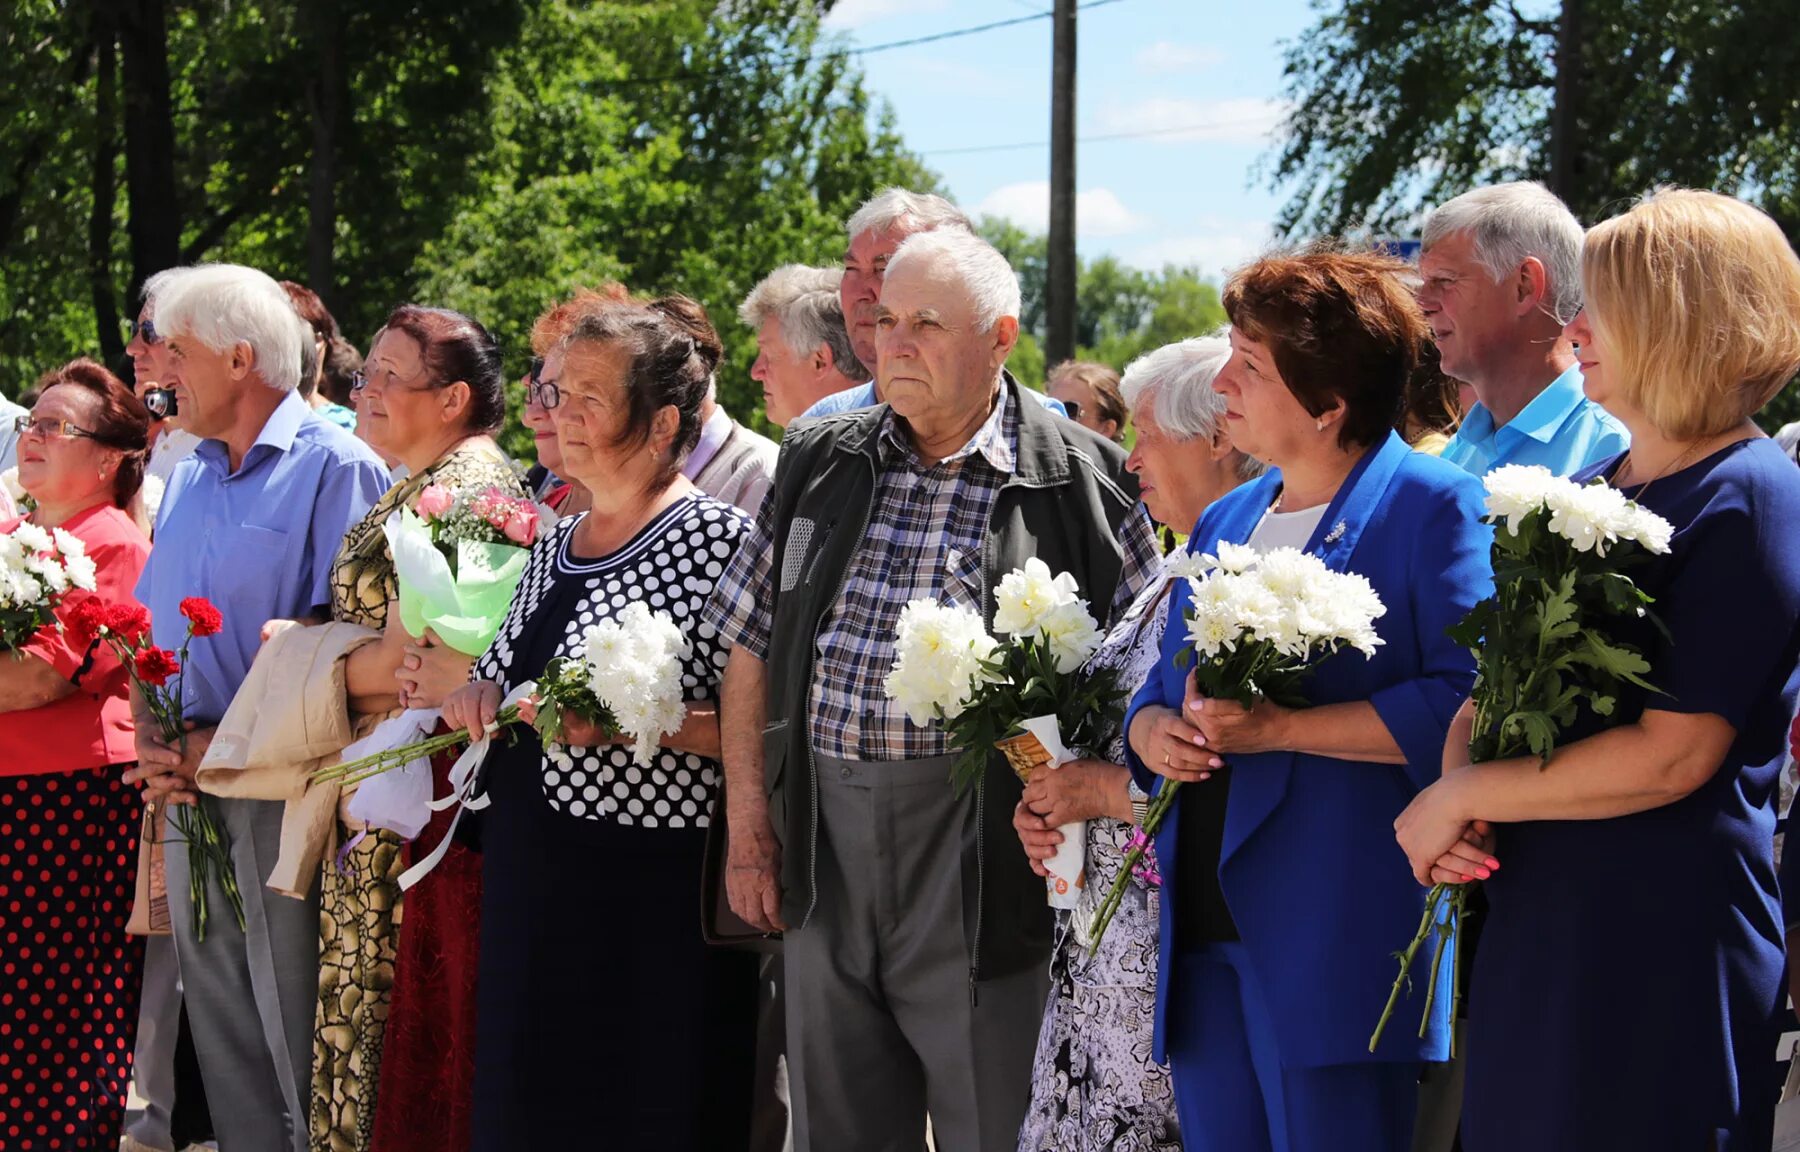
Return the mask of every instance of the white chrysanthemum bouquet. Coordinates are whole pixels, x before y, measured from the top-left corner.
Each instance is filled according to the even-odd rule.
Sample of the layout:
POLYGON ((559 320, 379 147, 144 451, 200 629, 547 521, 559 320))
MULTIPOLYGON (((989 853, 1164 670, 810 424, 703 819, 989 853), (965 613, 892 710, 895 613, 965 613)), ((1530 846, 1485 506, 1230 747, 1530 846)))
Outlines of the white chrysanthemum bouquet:
MULTIPOLYGON (((534 721, 548 758, 566 764, 570 758, 562 741, 561 718, 567 712, 597 727, 606 738, 630 737, 635 762, 649 767, 664 738, 677 732, 686 718, 682 666, 691 654, 691 642, 667 614, 634 601, 617 618, 589 627, 577 658, 553 658, 537 681, 520 686, 496 716, 495 731, 521 722, 521 701, 535 695, 537 715, 534 721)), ((314 781, 339 781, 347 788, 412 762, 487 736, 463 730, 390 747, 316 770, 314 781)))
POLYGON ((0 536, 0 648, 16 653, 39 630, 55 622, 54 610, 64 595, 72 590, 95 591, 96 568, 79 539, 60 528, 47 529, 23 520, 9 533, 0 536))
MULTIPOLYGON (((1071 748, 1093 747, 1122 701, 1111 670, 1081 676, 1080 671, 1104 638, 1070 574, 1052 574, 1045 562, 1034 558, 1002 578, 995 590, 995 629, 1005 640, 989 635, 978 612, 922 599, 909 602, 901 613, 894 665, 883 687, 918 726, 941 722, 958 754, 951 778, 959 792, 980 783, 992 751, 998 748, 1027 783, 1034 772, 1051 770, 1076 758, 1071 748)), ((1049 902, 1055 907, 1073 907, 1084 880, 1085 827, 1076 822, 1061 829, 1065 837, 1056 857, 1047 862, 1049 902)))
MULTIPOLYGON (((1485 476, 1487 520, 1496 528, 1491 554, 1496 593, 1476 606, 1449 634, 1474 652, 1479 666, 1471 698, 1476 710, 1469 758, 1476 763, 1528 754, 1547 764, 1560 736, 1584 714, 1607 724, 1626 685, 1655 691, 1643 678, 1650 666, 1640 651, 1607 635, 1608 620, 1649 618, 1650 599, 1625 573, 1652 555, 1668 553, 1673 529, 1667 521, 1635 504, 1602 480, 1582 485, 1535 466, 1507 465, 1485 476)), ((1369 1046, 1373 1052, 1409 980, 1410 967, 1429 937, 1437 937, 1422 1011, 1421 1036, 1429 1022, 1439 974, 1448 951, 1452 965, 1469 886, 1437 884, 1429 892, 1416 936, 1398 956, 1399 972, 1369 1046)), ((1454 979, 1452 1017, 1460 999, 1460 979, 1454 979)))
MULTIPOLYGON (((1370 657, 1382 642, 1373 623, 1387 611, 1368 581, 1360 575, 1336 572, 1314 555, 1287 547, 1260 554, 1248 546, 1221 542, 1217 556, 1190 556, 1180 563, 1178 574, 1192 585, 1191 603, 1184 611, 1187 645, 1176 654, 1178 668, 1192 662, 1196 690, 1206 698, 1234 700, 1249 707, 1262 697, 1293 708, 1306 705, 1300 685, 1319 661, 1346 647, 1370 657)), ((1147 810, 1141 836, 1128 853, 1118 879, 1095 914, 1090 947, 1095 950, 1181 785, 1177 780, 1163 779, 1147 810)))

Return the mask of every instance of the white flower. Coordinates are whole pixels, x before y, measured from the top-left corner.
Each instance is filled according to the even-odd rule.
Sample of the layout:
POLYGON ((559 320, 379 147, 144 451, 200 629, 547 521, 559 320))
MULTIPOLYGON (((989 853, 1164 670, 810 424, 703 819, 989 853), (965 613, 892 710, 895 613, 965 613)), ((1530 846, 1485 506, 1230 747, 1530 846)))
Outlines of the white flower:
POLYGON ((1497 524, 1503 523, 1511 534, 1517 535, 1524 519, 1544 506, 1553 492, 1574 486, 1542 466, 1505 465, 1486 474, 1484 484, 1487 492, 1486 507, 1489 520, 1497 524))
POLYGON ((682 664, 691 656, 691 641, 665 612, 654 612, 641 602, 632 602, 613 620, 604 621, 587 629, 580 655, 587 667, 590 691, 613 715, 622 733, 631 737, 634 762, 648 768, 659 750, 662 738, 676 733, 686 718, 682 664))
POLYGON ((1070 573, 1053 574, 1041 558, 1028 559, 1023 569, 1015 569, 1002 578, 995 590, 994 631, 1003 634, 1022 634, 1039 630, 1041 621, 1053 611, 1077 600, 1078 584, 1070 573))
POLYGON ((1066 674, 1076 671, 1093 655, 1104 638, 1104 634, 1081 601, 1075 600, 1056 607, 1040 620, 1038 630, 1054 658, 1058 671, 1066 674))
POLYGON ((1628 502, 1628 511, 1617 526, 1618 536, 1622 539, 1633 540, 1653 554, 1666 554, 1670 549, 1673 526, 1669 521, 1633 502, 1628 502))
POLYGON ((1202 555, 1203 572, 1216 570, 1234 574, 1246 571, 1256 563, 1258 556, 1256 550, 1248 546, 1222 541, 1219 545, 1217 555, 1202 555))
POLYGON ((12 467, 0 472, 0 487, 14 503, 19 503, 28 498, 18 478, 18 467, 12 467))
POLYGON ((31 521, 23 521, 16 526, 11 534, 21 547, 28 552, 49 552, 55 547, 53 535, 31 521))
POLYGON ((902 610, 897 630, 896 659, 884 683, 884 694, 899 703, 914 724, 921 726, 962 712, 982 675, 981 663, 993 654, 998 642, 985 631, 980 615, 970 609, 940 604, 927 598, 910 601, 902 610))
POLYGON ((1245 564, 1240 554, 1230 557, 1241 571, 1216 570, 1195 584, 1187 629, 1188 640, 1202 658, 1214 658, 1243 644, 1265 643, 1299 663, 1346 645, 1370 655, 1381 642, 1372 623, 1386 611, 1365 577, 1332 571, 1317 557, 1292 548, 1276 549, 1245 564))

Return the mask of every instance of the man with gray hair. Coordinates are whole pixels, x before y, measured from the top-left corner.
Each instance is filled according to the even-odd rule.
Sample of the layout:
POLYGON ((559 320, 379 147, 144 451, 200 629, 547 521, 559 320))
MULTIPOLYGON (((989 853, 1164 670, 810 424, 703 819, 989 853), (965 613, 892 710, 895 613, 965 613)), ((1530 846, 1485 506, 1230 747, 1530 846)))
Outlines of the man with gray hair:
POLYGON ((1514 182, 1474 190, 1440 205, 1425 221, 1420 269, 1423 282, 1417 296, 1433 332, 1444 374, 1472 386, 1478 400, 1441 456, 1478 476, 1505 464, 1535 464, 1564 476, 1626 450, 1629 437, 1621 424, 1585 396, 1573 348, 1562 329, 1581 307, 1580 262, 1583 230, 1564 204, 1538 183, 1514 182))
MULTIPOLYGON (((888 187, 862 205, 847 223, 848 243, 840 289, 842 311, 856 359, 868 369, 877 370, 875 319, 887 266, 898 247, 911 235, 941 230, 952 230, 974 235, 974 228, 968 217, 951 202, 939 196, 888 187)), ((875 379, 822 399, 802 413, 808 418, 873 406, 887 400, 878 370, 875 379)), ((1067 414, 1061 403, 1029 388, 1022 394, 1062 416, 1067 414)))
POLYGON ((143 701, 134 695, 138 765, 123 778, 143 785, 146 798, 170 805, 204 803, 226 836, 246 922, 241 929, 217 883, 205 893, 210 909, 204 941, 194 931, 188 852, 171 822, 165 858, 170 910, 188 1011, 217 1135, 223 1152, 305 1152, 318 973, 317 891, 303 901, 275 894, 265 886, 280 846, 283 802, 199 796, 193 779, 219 721, 255 659, 265 621, 282 618, 322 619, 330 610, 330 577, 344 534, 387 488, 387 474, 368 446, 313 412, 297 391, 303 344, 312 337, 279 284, 259 271, 232 265, 206 265, 162 272, 145 286, 167 354, 161 385, 176 395, 175 424, 201 438, 197 448, 173 470, 157 519, 155 544, 137 587, 137 598, 151 610, 153 643, 178 650, 186 624, 179 606, 186 597, 205 597, 223 614, 223 631, 192 644, 180 678, 183 713, 192 730, 180 744, 163 743, 143 701))
POLYGON ((792 264, 781 266, 758 283, 739 308, 740 319, 756 332, 759 353, 750 375, 764 386, 765 414, 771 424, 783 428, 824 397, 856 387, 870 378, 852 347, 839 293, 843 271, 792 264))
POLYGON ((916 726, 883 690, 902 606, 918 597, 978 610, 991 623, 998 581, 1033 555, 1072 577, 1098 616, 1131 600, 1161 560, 1119 447, 1027 401, 1002 369, 1018 338, 1019 286, 1010 266, 991 246, 961 228, 914 234, 895 250, 874 320, 883 405, 797 424, 787 433, 771 494, 717 586, 705 616, 732 648, 720 695, 728 849, 726 884, 733 911, 757 928, 785 931, 787 1019, 795 1143, 799 1152, 917 1152, 928 1112, 940 1148, 1013 1152, 1029 1094, 1030 1064, 1045 996, 1052 921, 1042 882, 1015 848, 1010 819, 1023 787, 996 752, 977 786, 958 797, 948 781, 954 751, 940 725, 916 726))

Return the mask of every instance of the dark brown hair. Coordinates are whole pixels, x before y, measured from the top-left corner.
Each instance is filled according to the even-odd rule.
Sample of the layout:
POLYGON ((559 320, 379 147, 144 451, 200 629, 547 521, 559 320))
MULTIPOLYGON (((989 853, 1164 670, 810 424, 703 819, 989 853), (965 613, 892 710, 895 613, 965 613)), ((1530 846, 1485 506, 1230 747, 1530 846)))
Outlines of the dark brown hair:
POLYGON ((472 392, 467 427, 470 432, 493 432, 502 426, 506 412, 500 348, 491 334, 475 320, 454 310, 405 304, 392 311, 382 329, 403 332, 420 345, 426 375, 434 388, 442 388, 459 381, 465 382, 472 392))
POLYGON ((614 443, 621 448, 648 442, 657 412, 670 405, 678 411, 679 425, 668 456, 663 462, 655 484, 659 489, 673 481, 700 436, 700 414, 705 403, 717 361, 684 324, 658 307, 637 305, 605 309, 582 316, 566 338, 565 346, 572 351, 581 346, 618 348, 629 356, 624 383, 628 404, 625 428, 614 443))
POLYGON ((1435 342, 1427 341, 1422 350, 1421 363, 1407 384, 1403 415, 1398 429, 1404 437, 1410 432, 1420 436, 1436 433, 1448 436, 1456 432, 1463 418, 1459 383, 1442 372, 1435 342))
POLYGON ((84 390, 98 397, 100 404, 88 430, 96 442, 123 453, 114 481, 113 501, 116 506, 126 509, 141 487, 149 451, 150 413, 128 387, 102 365, 88 358, 79 358, 41 376, 35 386, 40 396, 54 387, 69 386, 84 390))
POLYGON ((1064 379, 1071 379, 1087 386, 1096 396, 1096 419, 1113 421, 1117 430, 1113 439, 1123 442, 1129 414, 1120 386, 1120 374, 1107 365, 1094 361, 1063 361, 1050 370, 1046 383, 1046 391, 1064 379))
POLYGON ((1277 370, 1291 393, 1311 416, 1321 416, 1341 400, 1345 409, 1338 441, 1345 448, 1375 444, 1400 422, 1408 383, 1420 366, 1430 335, 1422 313, 1403 280, 1408 265, 1377 253, 1318 246, 1296 252, 1266 256, 1233 274, 1222 298, 1230 323, 1248 339, 1269 346, 1277 370))

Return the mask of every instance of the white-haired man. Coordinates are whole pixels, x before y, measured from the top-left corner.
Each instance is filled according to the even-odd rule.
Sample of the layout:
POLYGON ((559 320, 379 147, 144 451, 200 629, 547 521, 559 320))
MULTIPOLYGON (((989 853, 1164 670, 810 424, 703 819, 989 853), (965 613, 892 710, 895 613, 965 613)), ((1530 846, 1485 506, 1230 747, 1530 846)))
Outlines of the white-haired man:
MULTIPOLYGON (((944 229, 973 234, 973 225, 962 211, 943 197, 888 187, 862 205, 846 224, 849 239, 839 293, 850 341, 858 360, 868 369, 876 370, 874 378, 847 390, 823 398, 802 413, 808 418, 872 406, 887 401, 877 363, 876 317, 887 268, 897 248, 912 235, 944 229)), ((1028 388, 1022 394, 1060 415, 1067 415, 1062 403, 1028 388)))
POLYGON ((739 308, 740 319, 757 333, 758 354, 750 375, 764 386, 765 415, 771 424, 783 428, 825 397, 862 385, 870 376, 852 346, 840 295, 844 272, 840 269, 790 264, 776 269, 755 286, 739 308))
MULTIPOLYGON (((296 390, 307 331, 279 284, 259 271, 231 265, 209 265, 162 272, 146 286, 166 353, 162 385, 175 391, 178 426, 201 438, 197 448, 174 468, 159 514, 155 546, 138 584, 138 597, 152 612, 152 638, 162 648, 179 648, 186 623, 178 607, 185 597, 206 597, 222 612, 224 630, 192 644, 180 680, 184 712, 193 729, 183 747, 163 743, 138 699, 137 766, 124 779, 144 784, 146 798, 177 804, 198 802, 193 779, 214 730, 257 653, 266 620, 323 616, 328 611, 330 574, 343 537, 387 487, 387 473, 366 445, 313 412, 296 390)), ((204 941, 194 935, 187 850, 172 831, 165 856, 171 916, 189 1016, 217 1136, 224 1152, 304 1152, 308 1145, 308 1108, 317 981, 318 897, 297 901, 264 887, 279 847, 283 805, 280 801, 206 797, 204 802, 227 837, 247 923, 240 929, 216 880, 205 894, 210 911, 204 941)))
POLYGON ((1008 841, 1021 785, 995 754, 980 785, 958 797, 947 781, 953 754, 940 725, 915 726, 882 690, 901 607, 920 596, 977 610, 991 621, 998 580, 1033 555, 1070 574, 1098 613, 1130 600, 1160 560, 1155 540, 1118 446, 1025 400, 1002 368, 1018 337, 1019 284, 1002 256, 968 231, 953 228, 912 236, 895 251, 876 315, 879 374, 887 405, 797 424, 787 434, 771 497, 719 583, 705 615, 733 647, 720 698, 730 847, 726 882, 733 910, 758 928, 786 930, 788 1048, 796 1146, 799 1152, 917 1152, 928 1111, 939 1147, 1013 1152, 1028 1096, 1031 1058, 1044 1000, 1051 925, 1042 882, 1008 841))
POLYGON ((1478 400, 1441 456, 1478 476, 1505 464, 1541 465, 1562 476, 1626 450, 1629 437, 1621 424, 1585 396, 1573 348, 1562 329, 1581 307, 1580 260, 1583 231, 1566 206, 1538 183, 1515 182, 1478 189, 1446 202, 1430 214, 1424 227, 1419 298, 1433 332, 1444 374, 1472 386, 1478 400))

